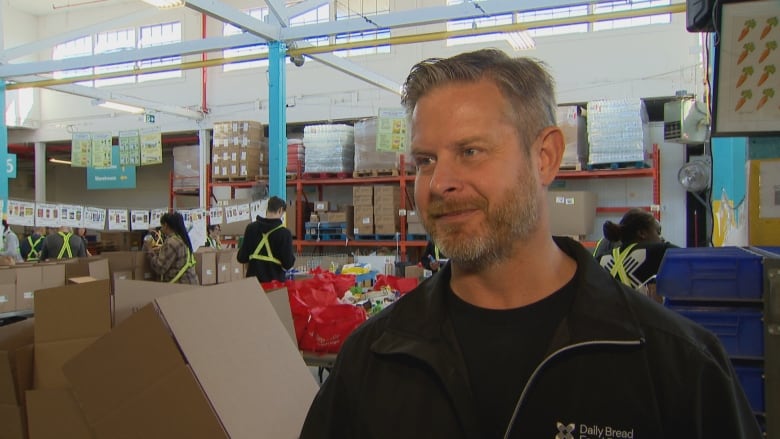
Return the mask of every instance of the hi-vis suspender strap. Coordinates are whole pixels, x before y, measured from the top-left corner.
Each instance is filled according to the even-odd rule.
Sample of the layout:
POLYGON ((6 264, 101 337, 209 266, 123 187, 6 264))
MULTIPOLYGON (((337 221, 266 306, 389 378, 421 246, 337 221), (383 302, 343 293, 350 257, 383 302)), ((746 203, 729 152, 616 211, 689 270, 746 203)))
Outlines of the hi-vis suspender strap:
MULTIPOLYGON (((169 283, 176 283, 184 274, 190 268, 196 266, 196 261, 194 256, 191 251, 187 248, 185 242, 186 257, 186 261, 175 277, 170 280, 169 283)), ((178 238, 178 235, 175 236, 178 238)))
POLYGON ((220 242, 210 237, 207 237, 207 240, 209 244, 209 246, 215 249, 220 249, 221 247, 220 242))
POLYGON ((162 233, 156 230, 152 231, 152 242, 153 246, 157 247, 162 246, 163 242, 163 238, 162 233))
POLYGON ((73 258, 72 251, 70 245, 69 239, 74 234, 71 232, 66 233, 64 232, 57 232, 63 239, 63 243, 59 253, 56 259, 62 259, 64 254, 67 252, 67 258, 73 258))
POLYGON ((627 273, 626 273, 624 265, 624 261, 631 251, 636 245, 634 242, 621 252, 619 248, 615 248, 612 252, 614 264, 610 271, 610 273, 614 278, 616 274, 622 283, 631 287, 631 283, 627 273))
POLYGON ((598 249, 599 251, 599 246, 600 246, 604 238, 602 238, 598 240, 592 254, 592 256, 596 257, 597 253, 598 249))
POLYGON ((274 263, 281 266, 281 261, 274 257, 268 239, 271 233, 275 231, 284 227, 285 225, 281 224, 267 232, 262 234, 262 238, 252 255, 249 256, 249 259, 254 260, 258 260, 270 262, 274 263), (264 249, 266 254, 261 255, 260 252, 264 249))
POLYGON ((434 251, 435 259, 438 261, 440 258, 440 252, 437 246, 434 246, 434 251))
POLYGON ((27 236, 27 240, 30 245, 30 250, 26 257, 26 261, 38 261, 40 256, 40 252, 36 248, 43 239, 43 236, 39 236, 35 242, 32 241, 32 236, 27 236))

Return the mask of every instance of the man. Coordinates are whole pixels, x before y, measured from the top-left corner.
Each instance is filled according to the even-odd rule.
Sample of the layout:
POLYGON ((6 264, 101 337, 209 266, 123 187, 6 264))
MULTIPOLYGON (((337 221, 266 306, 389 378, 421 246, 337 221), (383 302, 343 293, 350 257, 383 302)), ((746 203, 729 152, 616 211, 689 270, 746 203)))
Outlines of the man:
POLYGON ((40 260, 57 259, 68 259, 76 257, 83 257, 87 256, 84 243, 80 237, 74 234, 71 228, 66 226, 60 226, 57 233, 52 233, 45 237, 41 251, 40 260))
POLYGON ((575 240, 551 237, 546 191, 556 176, 564 149, 562 133, 556 126, 553 80, 540 64, 527 58, 511 59, 498 50, 484 50, 417 64, 406 80, 402 101, 410 117, 412 155, 416 164, 415 201, 424 227, 450 261, 436 274, 355 331, 343 345, 331 373, 310 407, 300 438, 586 438, 609 437, 761 438, 757 424, 722 346, 714 335, 617 282, 575 240))
POLYGON ((37 227, 33 229, 32 234, 28 235, 26 239, 22 240, 20 244, 20 249, 22 257, 29 262, 34 262, 39 260, 43 242, 45 235, 45 227, 37 227))
POLYGON ((3 242, 2 251, 0 252, 0 256, 5 256, 11 258, 16 262, 23 262, 24 260, 21 255, 19 241, 18 237, 10 227, 6 219, 2 219, 3 233, 3 242))
POLYGON ((246 276, 256 276, 260 282, 269 282, 273 280, 285 281, 285 272, 293 266, 296 259, 294 255, 291 232, 285 227, 281 219, 286 210, 286 202, 279 197, 273 196, 268 201, 266 218, 259 217, 246 227, 243 240, 237 254, 237 260, 241 263, 248 263, 246 276))

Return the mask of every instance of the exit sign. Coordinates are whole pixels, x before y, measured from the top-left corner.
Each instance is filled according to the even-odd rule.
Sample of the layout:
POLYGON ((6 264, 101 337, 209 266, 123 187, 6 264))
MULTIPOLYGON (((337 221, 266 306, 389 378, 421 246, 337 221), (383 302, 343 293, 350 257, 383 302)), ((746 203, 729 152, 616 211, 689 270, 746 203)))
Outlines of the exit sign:
POLYGON ((154 114, 145 114, 145 122, 148 123, 152 124, 155 123, 156 118, 154 114))

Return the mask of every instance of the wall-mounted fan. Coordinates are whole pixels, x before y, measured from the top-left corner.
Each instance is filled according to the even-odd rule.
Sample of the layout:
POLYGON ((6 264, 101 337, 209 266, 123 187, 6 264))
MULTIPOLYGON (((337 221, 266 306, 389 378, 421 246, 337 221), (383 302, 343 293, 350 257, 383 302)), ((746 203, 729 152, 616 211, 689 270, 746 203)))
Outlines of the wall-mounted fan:
POLYGON ((711 184, 711 159, 707 156, 697 156, 692 158, 678 170, 678 181, 686 190, 695 194, 707 190, 711 184))

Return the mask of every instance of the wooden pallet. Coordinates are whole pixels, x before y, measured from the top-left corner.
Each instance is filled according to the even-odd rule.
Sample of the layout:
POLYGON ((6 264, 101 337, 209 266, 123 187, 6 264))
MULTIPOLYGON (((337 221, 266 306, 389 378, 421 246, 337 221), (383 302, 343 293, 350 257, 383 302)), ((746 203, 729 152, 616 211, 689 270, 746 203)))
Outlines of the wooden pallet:
POLYGON ((373 177, 390 176, 399 176, 399 169, 387 168, 389 169, 369 169, 357 171, 353 171, 353 178, 373 177))
POLYGON ((305 172, 302 176, 307 179, 318 179, 339 178, 347 178, 351 177, 351 174, 347 172, 305 172))
POLYGON ((233 177, 215 176, 211 177, 214 182, 241 182, 260 181, 264 179, 264 177, 260 175, 256 175, 254 176, 239 176, 233 177))
POLYGON ((593 164, 588 164, 587 169, 590 170, 605 170, 628 169, 640 169, 647 168, 650 166, 643 161, 631 161, 627 162, 616 162, 593 164))

